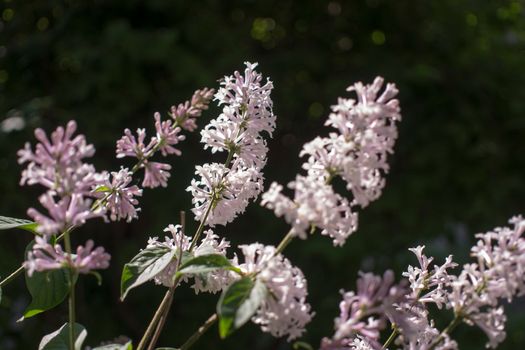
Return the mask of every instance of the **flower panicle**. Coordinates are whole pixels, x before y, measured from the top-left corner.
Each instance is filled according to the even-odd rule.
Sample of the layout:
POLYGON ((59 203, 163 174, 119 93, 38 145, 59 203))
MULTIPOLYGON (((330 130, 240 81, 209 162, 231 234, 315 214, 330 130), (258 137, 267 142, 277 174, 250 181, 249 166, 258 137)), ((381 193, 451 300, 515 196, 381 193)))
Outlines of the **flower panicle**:
POLYGON ((357 230, 358 213, 355 208, 363 208, 380 196, 385 183, 384 175, 388 172, 387 154, 392 153, 397 135, 397 122, 401 119, 399 102, 395 97, 398 92, 394 84, 388 83, 380 95, 384 82, 383 78, 377 77, 371 85, 365 85, 359 82, 349 87, 348 91, 356 92, 357 100, 339 98, 325 124, 334 127, 338 132, 332 132, 326 137, 317 137, 303 146, 300 156, 306 156, 308 160, 302 165, 307 175, 297 175, 295 181, 289 182, 288 187, 295 192, 292 200, 281 193, 283 186, 274 183, 262 196, 262 205, 274 211, 277 216, 283 216, 288 223, 292 225, 295 235, 304 239, 311 227, 318 227, 323 235, 331 237, 335 245, 343 245, 348 237, 357 230), (346 182, 347 188, 352 194, 352 200, 347 200, 334 191, 330 183, 334 177, 340 177, 346 182))

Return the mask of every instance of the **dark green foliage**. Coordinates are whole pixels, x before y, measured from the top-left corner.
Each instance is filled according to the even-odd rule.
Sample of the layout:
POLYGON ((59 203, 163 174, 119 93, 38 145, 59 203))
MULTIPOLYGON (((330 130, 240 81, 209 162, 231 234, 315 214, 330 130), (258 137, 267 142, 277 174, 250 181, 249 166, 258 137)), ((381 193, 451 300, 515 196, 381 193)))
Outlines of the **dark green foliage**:
MULTIPOLYGON (((217 78, 241 68, 243 60, 259 61, 261 72, 271 77, 275 84, 274 109, 279 119, 265 171, 266 185, 275 180, 286 184, 300 169, 299 151, 302 144, 320 133, 330 132, 323 124, 330 107, 354 80, 371 81, 377 73, 398 85, 403 116, 399 137, 383 196, 363 211, 358 230, 343 248, 334 248, 328 238, 315 236, 306 241, 294 241, 285 253, 303 271, 309 282, 309 298, 316 313, 304 340, 316 347, 322 337, 332 335, 333 319, 338 314, 339 289, 354 289, 358 269, 380 272, 392 266, 399 275, 406 265, 416 263, 406 248, 424 243, 438 259, 452 253, 461 262, 466 262, 475 233, 503 225, 510 216, 525 212, 525 67, 523 56, 525 41, 524 3, 512 0, 490 1, 455 0, 427 1, 338 1, 246 0, 242 1, 28 0, 2 2, 0 9, 0 124, 6 117, 23 116, 26 128, 6 133, 0 127, 0 214, 23 218, 28 207, 40 208, 37 199, 42 189, 18 186, 21 168, 16 164, 16 152, 27 141, 34 142, 33 127, 42 127, 49 131, 73 118, 78 121, 79 129, 97 149, 96 167, 116 170, 127 161, 114 158, 114 147, 124 128, 146 127, 151 134, 154 111, 166 112, 172 104, 188 99, 195 88, 217 86, 217 78)), ((188 187, 195 165, 210 159, 209 152, 202 151, 198 134, 192 134, 181 145, 183 156, 169 159, 174 169, 167 190, 146 190, 140 199, 142 210, 139 221, 106 225, 93 220, 72 235, 74 243, 83 244, 89 237, 112 253, 111 268, 102 272, 104 283, 99 287, 93 278, 78 279, 78 319, 89 329, 89 345, 125 334, 137 341, 163 295, 163 288, 139 287, 121 304, 119 282, 123 265, 143 247, 147 236, 162 236, 162 228, 178 220, 180 209, 189 212, 191 196, 183 190, 188 187)), ((40 336, 59 327, 67 312, 62 306, 16 326, 11 320, 19 318, 30 299, 22 278, 4 288, 0 310, 0 349, 35 349, 40 336)), ((218 295, 196 295, 188 288, 181 288, 175 295, 172 312, 158 346, 178 346, 214 311, 218 295)), ((289 227, 267 210, 251 204, 246 213, 225 229, 217 226, 216 233, 231 240, 233 246, 257 241, 275 245, 289 227)), ((212 331, 196 344, 196 349, 290 349, 284 339, 276 340, 249 323, 223 342, 212 331)), ((19 266, 30 238, 11 230, 0 233, 0 275, 5 276, 19 266)), ((525 343, 525 303, 518 301, 509 309, 508 338, 500 349, 522 349, 525 343)), ((456 335, 462 350, 481 349, 486 341, 483 334, 474 328, 460 326, 456 335)), ((214 107, 200 119, 200 127, 218 113, 214 107)), ((187 232, 194 232, 197 225, 188 219, 187 232)), ((446 313, 440 322, 446 324, 450 316, 446 313)))

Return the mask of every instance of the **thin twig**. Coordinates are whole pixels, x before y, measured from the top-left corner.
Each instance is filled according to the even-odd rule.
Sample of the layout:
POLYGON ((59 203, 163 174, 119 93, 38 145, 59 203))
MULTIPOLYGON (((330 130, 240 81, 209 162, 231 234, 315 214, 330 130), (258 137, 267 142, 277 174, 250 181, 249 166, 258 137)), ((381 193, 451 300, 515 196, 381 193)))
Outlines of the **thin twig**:
POLYGON ((218 320, 218 317, 216 313, 214 313, 202 326, 198 328, 196 332, 181 346, 179 350, 187 350, 218 320))

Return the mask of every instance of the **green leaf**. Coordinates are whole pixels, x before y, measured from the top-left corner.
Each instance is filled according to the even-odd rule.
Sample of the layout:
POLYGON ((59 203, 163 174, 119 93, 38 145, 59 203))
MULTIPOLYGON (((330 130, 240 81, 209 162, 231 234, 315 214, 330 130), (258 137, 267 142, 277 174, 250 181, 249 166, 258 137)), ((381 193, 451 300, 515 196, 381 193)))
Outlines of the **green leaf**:
POLYGON ((175 255, 175 250, 167 247, 150 247, 144 249, 128 263, 124 265, 121 280, 121 300, 124 300, 128 292, 132 289, 150 280, 167 266, 173 259, 175 255))
POLYGON ((267 289, 263 282, 256 280, 255 282, 249 277, 244 277, 230 285, 222 294, 217 305, 217 312, 219 316, 219 333, 222 339, 230 335, 233 331, 244 325, 254 314, 266 297, 267 293, 267 289))
POLYGON ((53 308, 61 303, 66 298, 69 293, 70 279, 70 274, 69 270, 63 269, 58 270, 52 270, 41 272, 35 271, 31 277, 26 274, 26 285, 32 297, 32 301, 25 311, 21 321, 53 308))
POLYGON ((130 341, 125 344, 111 344, 98 347, 91 349, 94 350, 131 350, 133 349, 132 342, 130 341))
POLYGON ((19 228, 33 233, 37 233, 36 231, 37 225, 36 223, 28 220, 15 218, 10 217, 0 216, 0 230, 5 230, 15 228, 19 228))
MULTIPOLYGON (((39 345, 38 350, 71 350, 69 347, 69 323, 66 323, 56 331, 47 335, 43 337, 39 345)), ((75 323, 74 327, 75 341, 74 346, 74 350, 81 350, 82 345, 87 335, 87 331, 81 324, 75 323)))
POLYGON ((240 273, 240 269, 239 269, 232 265, 230 261, 223 255, 219 254, 210 254, 206 255, 202 255, 188 260, 180 266, 177 275, 188 274, 197 274, 210 272, 219 269, 227 269, 235 271, 240 273))
POLYGON ((102 185, 98 187, 92 192, 98 193, 96 192, 110 192, 112 189, 107 186, 103 185, 102 185))

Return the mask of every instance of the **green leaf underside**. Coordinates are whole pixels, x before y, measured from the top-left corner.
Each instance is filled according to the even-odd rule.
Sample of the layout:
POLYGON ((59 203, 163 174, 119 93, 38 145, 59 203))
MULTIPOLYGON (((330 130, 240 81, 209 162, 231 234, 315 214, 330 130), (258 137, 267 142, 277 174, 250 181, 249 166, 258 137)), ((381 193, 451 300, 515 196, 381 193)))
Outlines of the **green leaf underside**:
POLYGON ((175 256, 175 250, 167 247, 150 247, 144 249, 138 254, 128 263, 124 265, 121 280, 121 299, 124 300, 130 290, 154 278, 159 273, 172 261, 175 256))
MULTIPOLYGON (((47 335, 43 337, 39 345, 38 350, 72 350, 69 347, 69 323, 66 323, 56 331, 47 335)), ((75 322, 74 329, 75 339, 74 350, 81 350, 84 341, 87 335, 87 330, 81 325, 75 322)))
POLYGON ((217 307, 217 312, 219 316, 219 333, 221 338, 225 338, 242 326, 253 316, 265 298, 267 293, 267 289, 263 282, 256 280, 255 282, 249 277, 244 277, 230 285, 221 295, 217 307))
POLYGON ((66 298, 69 293, 69 271, 63 269, 58 270, 52 270, 41 272, 35 271, 31 277, 26 274, 26 285, 32 297, 32 300, 29 306, 27 307, 21 320, 29 318, 55 307, 61 303, 66 298))
POLYGON ((113 344, 105 345, 91 349, 94 350, 131 350, 133 349, 132 342, 130 341, 125 344, 113 344))
POLYGON ((232 265, 230 261, 223 255, 219 254, 209 254, 207 255, 201 255, 187 261, 181 265, 177 273, 178 275, 187 274, 198 274, 205 273, 213 271, 220 269, 227 269, 236 271, 240 273, 240 270, 232 265))
POLYGON ((13 218, 11 217, 0 216, 0 230, 6 230, 16 228, 23 229, 30 232, 35 233, 36 233, 37 224, 34 222, 24 219, 13 218))

